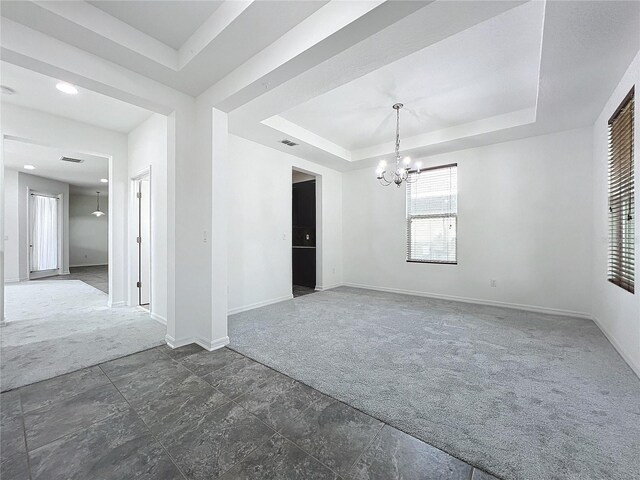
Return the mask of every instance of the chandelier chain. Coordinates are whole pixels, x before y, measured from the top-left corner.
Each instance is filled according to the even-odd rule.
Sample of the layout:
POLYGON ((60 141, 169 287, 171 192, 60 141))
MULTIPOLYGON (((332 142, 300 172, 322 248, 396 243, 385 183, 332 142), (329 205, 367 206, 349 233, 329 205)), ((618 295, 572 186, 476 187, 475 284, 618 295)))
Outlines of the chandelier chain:
POLYGON ((396 166, 398 166, 400 158, 400 144, 399 123, 399 116, 400 108, 396 108, 396 141, 395 145, 396 161, 396 166))

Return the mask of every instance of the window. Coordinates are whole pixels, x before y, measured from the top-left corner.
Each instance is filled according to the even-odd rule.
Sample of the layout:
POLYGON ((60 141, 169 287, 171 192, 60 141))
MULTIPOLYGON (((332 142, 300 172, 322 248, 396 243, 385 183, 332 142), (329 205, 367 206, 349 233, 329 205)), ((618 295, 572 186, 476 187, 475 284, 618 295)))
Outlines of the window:
POLYGON ((608 148, 609 155, 608 168, 609 233, 608 280, 613 283, 630 292, 634 293, 634 185, 634 163, 633 159, 634 137, 634 91, 633 88, 608 122, 609 135, 608 148))
POLYGON ((439 263, 452 264, 457 263, 456 247, 457 229, 457 164, 425 169, 418 173, 411 173, 407 185, 407 261, 412 262, 439 263))

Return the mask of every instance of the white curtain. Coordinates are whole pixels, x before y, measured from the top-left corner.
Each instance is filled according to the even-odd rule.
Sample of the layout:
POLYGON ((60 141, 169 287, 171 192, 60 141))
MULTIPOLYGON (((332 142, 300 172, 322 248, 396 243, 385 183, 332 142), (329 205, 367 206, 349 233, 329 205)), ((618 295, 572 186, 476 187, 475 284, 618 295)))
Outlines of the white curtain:
POLYGON ((33 194, 31 197, 30 207, 31 245, 31 271, 44 271, 58 268, 58 198, 33 194))

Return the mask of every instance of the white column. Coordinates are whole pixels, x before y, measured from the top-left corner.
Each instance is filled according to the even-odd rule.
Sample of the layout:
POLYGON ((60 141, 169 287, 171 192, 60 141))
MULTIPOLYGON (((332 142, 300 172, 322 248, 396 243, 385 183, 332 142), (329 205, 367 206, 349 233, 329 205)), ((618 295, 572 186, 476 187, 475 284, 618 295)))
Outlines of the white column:
POLYGON ((5 271, 4 265, 5 243, 4 235, 5 215, 5 203, 4 180, 4 135, 0 130, 0 242, 0 279, 2 283, 0 286, 0 326, 5 325, 4 306, 4 293, 5 271))
POLYGON ((169 119, 168 190, 167 204, 168 208, 168 294, 167 343, 174 347, 196 342, 209 349, 211 339, 207 327, 211 318, 211 158, 210 154, 211 130, 206 128, 206 122, 191 108, 178 110, 169 119))
POLYGON ((228 322, 227 314, 228 310, 228 267, 227 263, 228 247, 227 235, 228 215, 233 214, 228 203, 228 189, 232 179, 228 178, 228 121, 226 113, 214 108, 211 112, 211 123, 212 140, 211 144, 212 180, 212 225, 211 238, 212 260, 211 283, 211 317, 209 333, 210 342, 207 348, 212 349, 219 348, 229 343, 227 326, 228 322))

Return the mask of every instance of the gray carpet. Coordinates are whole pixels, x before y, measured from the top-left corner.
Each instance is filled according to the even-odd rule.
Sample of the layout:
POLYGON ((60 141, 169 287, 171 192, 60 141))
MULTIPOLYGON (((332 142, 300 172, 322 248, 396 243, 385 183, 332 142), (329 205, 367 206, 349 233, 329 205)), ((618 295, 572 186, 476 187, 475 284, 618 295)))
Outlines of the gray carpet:
POLYGON ((137 308, 124 307, 108 308, 105 293, 79 280, 40 280, 5 285, 5 307, 6 325, 0 328, 0 391, 12 389, 127 355, 163 344, 166 328, 150 318, 149 314, 137 308))
POLYGON ((302 297, 231 316, 229 324, 230 347, 411 434, 478 467, 506 479, 598 479, 627 480, 640 478, 640 382, 592 321, 501 308, 377 292, 343 287, 302 297))
POLYGON ((55 280, 59 281, 78 280, 82 281, 108 294, 108 265, 96 265, 94 266, 88 266, 70 267, 70 274, 66 275, 57 275, 34 280, 31 281, 48 281, 55 280))

